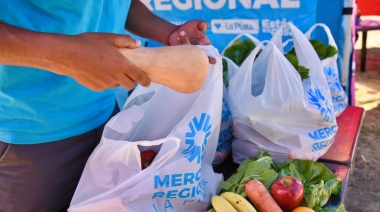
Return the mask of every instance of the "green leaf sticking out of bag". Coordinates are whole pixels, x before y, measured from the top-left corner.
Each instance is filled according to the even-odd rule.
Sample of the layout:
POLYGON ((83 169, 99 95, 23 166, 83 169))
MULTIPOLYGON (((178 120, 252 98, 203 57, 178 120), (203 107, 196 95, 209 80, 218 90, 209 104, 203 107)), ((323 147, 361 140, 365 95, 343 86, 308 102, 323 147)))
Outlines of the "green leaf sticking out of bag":
POLYGON ((308 78, 309 78, 309 69, 304 66, 300 66, 298 62, 298 60, 294 50, 293 48, 291 51, 286 54, 285 55, 285 56, 288 60, 293 66, 297 71, 300 74, 302 81, 308 78))
POLYGON ((223 71, 223 82, 226 87, 230 86, 229 85, 228 70, 228 65, 225 59, 222 59, 223 71))
MULTIPOLYGON (((252 40, 248 39, 244 40, 240 39, 235 40, 232 45, 226 48, 224 52, 223 56, 227 57, 233 61, 236 65, 240 66, 243 62, 249 55, 256 46, 252 40)), ((229 83, 228 76, 228 68, 227 63, 224 59, 222 60, 223 64, 223 81, 226 87, 228 87, 229 83)))
POLYGON ((338 49, 337 51, 336 47, 329 45, 326 47, 327 46, 323 43, 319 41, 315 40, 310 40, 310 42, 315 50, 318 56, 321 60, 331 57, 337 54, 338 53, 338 49))
POLYGON ((251 39, 247 39, 243 41, 242 39, 237 39, 231 46, 227 47, 225 51, 224 52, 224 56, 225 56, 231 59, 236 65, 240 66, 243 62, 248 56, 255 47, 256 46, 251 39))

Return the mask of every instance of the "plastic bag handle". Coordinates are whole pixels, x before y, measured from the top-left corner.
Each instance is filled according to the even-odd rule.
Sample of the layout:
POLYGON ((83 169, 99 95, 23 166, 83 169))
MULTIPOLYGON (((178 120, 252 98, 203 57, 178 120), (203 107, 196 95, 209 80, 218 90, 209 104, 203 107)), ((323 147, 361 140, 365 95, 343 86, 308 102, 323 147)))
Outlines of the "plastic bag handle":
POLYGON ((258 44, 257 45, 252 51, 249 55, 243 62, 241 66, 241 67, 247 63, 249 63, 253 64, 254 60, 255 60, 256 56, 261 49, 263 48, 265 42, 266 43, 277 47, 274 43, 267 40, 263 40, 265 41, 262 41, 258 44))
POLYGON ((283 46, 284 49, 286 45, 287 46, 290 42, 293 42, 293 39, 289 39, 284 42, 283 43, 282 47, 283 46))
POLYGON ((318 24, 314 24, 305 34, 305 36, 309 39, 310 39, 312 32, 318 27, 322 27, 324 30, 328 38, 329 45, 334 46, 336 49, 337 47, 337 45, 332 35, 331 31, 328 26, 322 23, 316 23, 318 24))
POLYGON ((297 27, 290 23, 285 24, 287 25, 282 25, 276 32, 273 36, 271 40, 274 44, 275 43, 279 50, 283 53, 284 53, 283 45, 282 40, 283 28, 284 30, 285 26, 289 26, 291 31, 292 36, 294 41, 294 46, 297 56, 300 65, 310 68, 310 75, 314 73, 314 68, 312 68, 312 64, 316 61, 320 61, 318 56, 310 42, 307 38, 297 27))
MULTIPOLYGON (((252 84, 252 70, 253 64, 258 53, 261 49, 263 49, 265 43, 268 45, 272 45, 273 47, 278 49, 276 45, 273 42, 266 40, 262 41, 252 50, 252 51, 246 59, 242 64, 239 70, 239 73, 244 75, 245 75, 244 79, 246 80, 250 80, 250 84, 252 84), (244 70, 249 72, 247 73, 246 71, 244 74, 244 70), (241 70, 241 73, 240 72, 241 70)), ((245 89, 241 92, 243 92, 246 94, 244 95, 250 96, 250 90, 245 89)))
POLYGON ((260 43, 260 41, 255 37, 250 34, 246 33, 243 33, 239 34, 232 40, 228 43, 224 49, 221 54, 224 55, 225 52, 228 47, 232 45, 235 41, 244 36, 248 38, 254 42, 256 44, 260 43))
POLYGON ((228 67, 232 66, 231 70, 229 67, 228 69, 228 79, 230 80, 235 74, 238 69, 239 71, 239 66, 233 61, 229 58, 225 56, 222 56, 222 59, 225 59, 227 63, 227 65, 228 67))

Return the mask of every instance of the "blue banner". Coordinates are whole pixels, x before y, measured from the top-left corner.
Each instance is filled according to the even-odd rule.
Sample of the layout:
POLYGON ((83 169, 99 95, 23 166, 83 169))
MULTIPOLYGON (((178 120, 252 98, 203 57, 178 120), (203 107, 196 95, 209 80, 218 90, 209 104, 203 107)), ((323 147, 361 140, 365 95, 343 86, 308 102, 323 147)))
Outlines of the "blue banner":
MULTIPOLYGON (((224 49, 226 45, 240 33, 248 33, 254 36, 260 40, 269 40, 277 29, 284 23, 292 23, 299 28, 302 32, 306 32, 316 21, 317 5, 317 0, 141 0, 147 7, 157 15, 177 25, 181 24, 189 20, 198 19, 202 19, 208 22, 209 27, 206 33, 215 47, 220 51, 224 49)), ((286 31, 283 35, 286 36, 286 31)))

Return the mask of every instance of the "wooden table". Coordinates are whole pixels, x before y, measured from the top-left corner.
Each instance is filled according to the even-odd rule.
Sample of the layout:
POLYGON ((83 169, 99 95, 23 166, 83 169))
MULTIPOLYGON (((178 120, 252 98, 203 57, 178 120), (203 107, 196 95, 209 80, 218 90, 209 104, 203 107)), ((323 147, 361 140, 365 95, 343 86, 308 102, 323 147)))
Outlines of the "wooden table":
POLYGON ((353 169, 355 153, 359 135, 364 117, 364 109, 360 107, 352 106, 348 106, 338 118, 337 116, 338 131, 336 135, 333 143, 329 149, 318 161, 336 164, 346 165, 353 169))
POLYGON ((358 23, 360 24, 356 26, 356 32, 362 32, 362 41, 361 60, 361 71, 364 72, 365 72, 366 66, 366 56, 367 50, 366 46, 367 34, 368 31, 376 30, 380 30, 380 21, 376 20, 362 20, 358 23))
MULTIPOLYGON (((333 143, 325 155, 324 155, 317 161, 326 165, 338 178, 342 180, 342 187, 339 195, 332 195, 325 207, 338 207, 340 204, 345 202, 348 188, 349 177, 354 167, 354 160, 355 152, 364 116, 364 108, 353 106, 348 106, 339 117, 337 117, 338 130, 333 143)), ((235 172, 239 165, 233 162, 231 154, 230 154, 223 163, 213 168, 215 172, 223 174, 225 179, 229 178, 235 172)))

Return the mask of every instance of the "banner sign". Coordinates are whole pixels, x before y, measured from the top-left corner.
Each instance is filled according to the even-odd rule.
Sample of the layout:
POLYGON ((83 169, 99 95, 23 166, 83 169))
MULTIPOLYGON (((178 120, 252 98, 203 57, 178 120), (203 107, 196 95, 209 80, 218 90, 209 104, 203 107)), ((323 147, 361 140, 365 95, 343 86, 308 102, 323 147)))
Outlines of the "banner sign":
MULTIPOLYGON (((153 13, 177 25, 181 24, 187 21, 195 19, 202 19, 208 22, 209 26, 206 32, 212 43, 219 51, 222 51, 228 43, 240 33, 248 33, 254 36, 260 40, 269 40, 278 28, 283 24, 288 22, 292 23, 299 28, 302 32, 306 32, 316 21, 317 4, 317 0, 141 0, 153 13)), ((284 32, 285 37, 288 33, 284 32)))

